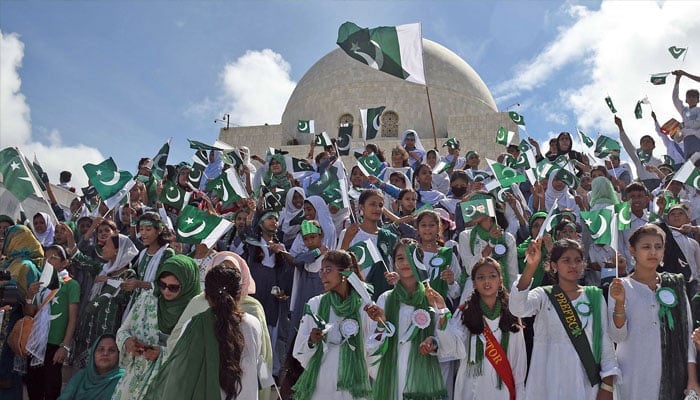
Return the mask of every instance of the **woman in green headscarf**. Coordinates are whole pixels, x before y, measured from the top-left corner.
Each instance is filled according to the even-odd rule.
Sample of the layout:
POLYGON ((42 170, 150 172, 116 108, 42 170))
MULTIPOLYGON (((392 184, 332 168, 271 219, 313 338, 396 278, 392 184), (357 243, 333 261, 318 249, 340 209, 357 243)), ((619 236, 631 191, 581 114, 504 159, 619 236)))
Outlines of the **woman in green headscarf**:
POLYGON ((120 364, 126 370, 115 391, 113 399, 144 398, 163 361, 167 347, 167 340, 179 318, 190 300, 201 292, 197 265, 191 258, 184 255, 176 255, 169 258, 159 266, 156 276, 155 287, 141 292, 117 334, 117 343, 121 353, 120 364))
POLYGON ((373 398, 385 400, 447 399, 447 392, 436 354, 437 342, 434 337, 437 311, 441 319, 449 313, 449 309, 434 310, 429 303, 426 292, 434 290, 424 286, 423 281, 427 280, 427 273, 421 263, 422 253, 413 239, 400 239, 393 252, 393 266, 399 278, 395 288, 382 294, 376 304, 366 308, 371 319, 377 322, 377 327, 367 343, 367 350, 370 355, 379 357, 379 365, 373 387, 373 398))
POLYGON ((110 334, 106 334, 99 337, 94 343, 91 350, 88 365, 77 373, 64 388, 58 400, 80 400, 84 399, 99 400, 107 400, 111 399, 117 384, 124 373, 124 369, 120 368, 118 364, 119 360, 119 351, 117 347, 114 335, 110 334))
POLYGON ((292 179, 293 179, 287 170, 285 158, 283 154, 275 154, 270 157, 267 169, 263 175, 262 184, 268 188, 271 192, 277 190, 280 197, 278 207, 275 208, 275 211, 281 211, 285 203, 286 193, 292 186, 292 179))

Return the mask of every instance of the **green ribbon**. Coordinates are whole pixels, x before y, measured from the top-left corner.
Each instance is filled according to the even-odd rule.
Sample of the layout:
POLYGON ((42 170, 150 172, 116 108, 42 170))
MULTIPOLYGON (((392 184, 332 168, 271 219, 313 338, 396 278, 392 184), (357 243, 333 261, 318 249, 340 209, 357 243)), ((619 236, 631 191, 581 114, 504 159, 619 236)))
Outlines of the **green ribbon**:
POLYGON ((320 227, 319 227, 311 221, 307 220, 303 220, 301 223, 301 228, 302 236, 304 236, 308 234, 314 234, 312 233, 322 234, 322 231, 320 227))
POLYGON ((675 307, 678 303, 678 297, 675 291, 670 287, 659 287, 656 292, 656 297, 660 307, 658 314, 662 324, 666 324, 670 330, 674 330, 675 325, 673 317, 671 313, 671 308, 675 307))

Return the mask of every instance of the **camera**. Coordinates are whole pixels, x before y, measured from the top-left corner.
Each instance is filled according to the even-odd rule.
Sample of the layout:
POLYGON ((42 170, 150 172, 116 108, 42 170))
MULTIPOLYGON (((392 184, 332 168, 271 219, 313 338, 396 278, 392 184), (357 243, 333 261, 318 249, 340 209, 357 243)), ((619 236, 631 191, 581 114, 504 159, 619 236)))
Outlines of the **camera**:
POLYGON ((18 287, 13 279, 9 270, 0 270, 0 307, 7 305, 13 306, 18 303, 20 297, 20 293, 18 287))

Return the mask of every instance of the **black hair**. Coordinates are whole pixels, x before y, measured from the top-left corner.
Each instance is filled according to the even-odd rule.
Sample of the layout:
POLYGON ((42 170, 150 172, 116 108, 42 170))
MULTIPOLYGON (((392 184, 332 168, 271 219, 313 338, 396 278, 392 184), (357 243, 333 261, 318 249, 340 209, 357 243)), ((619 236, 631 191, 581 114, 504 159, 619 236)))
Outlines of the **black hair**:
POLYGON ((689 97, 700 98, 700 92, 696 89, 690 89, 686 91, 686 97, 689 97))
MULTIPOLYGON (((482 334, 484 330, 484 323, 483 312, 480 305, 481 297, 477 290, 474 290, 467 301, 460 307, 462 310, 462 324, 467 327, 472 334, 482 334)), ((519 319, 510 312, 508 306, 509 295, 502 283, 498 287, 497 301, 501 301, 501 313, 498 327, 503 331, 517 332, 521 327, 519 319)), ((490 257, 486 257, 479 260, 472 269, 471 278, 474 282, 477 270, 485 266, 493 266, 501 279, 503 274, 501 266, 498 261, 490 257)))
POLYGON ((332 250, 327 252, 323 259, 323 262, 327 262, 333 264, 333 266, 337 267, 344 270, 350 269, 352 271, 360 278, 360 280, 364 281, 364 278, 359 268, 359 267, 356 255, 352 252, 343 250, 332 250))
POLYGON ((242 380, 243 370, 241 362, 244 349, 246 343, 240 326, 243 319, 243 314, 237 302, 241 291, 241 273, 239 269, 223 265, 216 265, 208 271, 205 277, 205 294, 214 316, 214 333, 219 345, 219 383, 228 400, 238 397, 242 389, 242 380))
POLYGON ((59 175, 59 180, 61 183, 65 183, 70 181, 72 177, 72 173, 69 171, 61 171, 59 175))
POLYGON ((164 224, 159 214, 153 211, 149 211, 141 215, 138 221, 138 227, 140 230, 141 221, 148 221, 152 223, 156 228, 156 229, 160 229, 157 239, 157 243, 161 246, 163 246, 170 243, 171 237, 172 236, 170 231, 164 224))
POLYGON ((629 245, 634 247, 641 237, 645 235, 656 235, 661 237, 663 243, 665 244, 666 240, 666 234, 658 225, 648 223, 635 230, 629 238, 629 245))
POLYGON ((368 190, 363 190, 360 195, 358 201, 359 204, 364 205, 364 204, 369 198, 373 196, 377 196, 383 199, 384 199, 384 194, 383 196, 382 192, 377 189, 366 189, 368 190))
POLYGON ((648 195, 648 190, 645 185, 640 182, 634 181, 636 182, 632 182, 625 187, 624 192, 625 197, 628 197, 631 193, 636 191, 640 191, 644 192, 645 195, 648 195))
POLYGON ((366 150, 368 147, 377 157, 381 162, 385 162, 386 160, 383 152, 379 146, 373 143, 367 143, 365 146, 366 150))

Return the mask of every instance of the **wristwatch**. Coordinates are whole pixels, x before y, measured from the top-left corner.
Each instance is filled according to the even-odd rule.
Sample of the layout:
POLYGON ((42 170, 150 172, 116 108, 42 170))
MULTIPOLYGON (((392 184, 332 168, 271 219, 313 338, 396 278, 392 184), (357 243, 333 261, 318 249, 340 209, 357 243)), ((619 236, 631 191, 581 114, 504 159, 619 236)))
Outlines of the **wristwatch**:
POLYGON ((63 348, 67 353, 71 353, 71 347, 68 346, 63 344, 64 343, 59 344, 59 346, 63 348))

